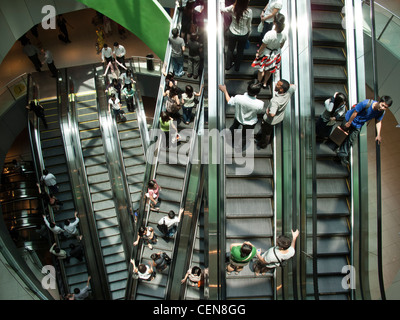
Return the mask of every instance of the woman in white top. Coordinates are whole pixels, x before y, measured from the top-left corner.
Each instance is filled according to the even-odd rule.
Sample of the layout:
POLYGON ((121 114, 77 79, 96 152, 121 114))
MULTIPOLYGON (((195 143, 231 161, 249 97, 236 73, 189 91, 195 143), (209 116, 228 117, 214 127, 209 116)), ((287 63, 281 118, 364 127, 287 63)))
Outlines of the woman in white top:
POLYGON ((345 95, 340 92, 336 92, 333 97, 329 98, 325 101, 325 110, 320 116, 316 124, 316 133, 317 137, 321 138, 325 138, 329 137, 335 125, 337 120, 338 120, 345 114, 346 110, 346 103, 347 99, 345 95))
POLYGON ((111 109, 112 109, 117 120, 119 120, 120 119, 121 105, 120 101, 116 96, 114 93, 112 93, 108 102, 108 110, 110 113, 111 109))
POLYGON ((190 123, 192 114, 192 109, 195 105, 195 98, 200 96, 203 88, 203 85, 200 89, 200 93, 194 92, 192 85, 188 85, 185 87, 185 91, 182 95, 182 104, 183 118, 183 122, 187 125, 190 123))
POLYGON ((263 10, 261 15, 260 17, 261 19, 264 23, 263 29, 261 33, 261 39, 263 39, 264 35, 273 28, 273 24, 274 20, 276 14, 279 13, 282 8, 283 4, 282 5, 282 0, 270 0, 263 10))
POLYGON ((226 60, 226 65, 225 69, 227 70, 231 69, 234 64, 235 68, 235 71, 239 71, 241 61, 243 57, 243 54, 246 43, 251 32, 251 23, 253 15, 252 10, 248 8, 249 0, 236 0, 234 4, 224 8, 220 10, 223 12, 232 14, 232 21, 228 30, 228 50, 226 60), (235 47, 237 52, 235 60, 234 57, 234 53, 235 47))
POLYGON ((285 25, 285 17, 281 14, 278 13, 275 17, 274 24, 275 28, 272 30, 266 33, 262 41, 262 44, 256 54, 256 57, 252 64, 252 67, 258 68, 258 81, 263 83, 263 87, 267 89, 267 83, 272 73, 274 73, 280 68, 281 58, 281 49, 284 45, 286 40, 286 36, 283 32, 285 25))

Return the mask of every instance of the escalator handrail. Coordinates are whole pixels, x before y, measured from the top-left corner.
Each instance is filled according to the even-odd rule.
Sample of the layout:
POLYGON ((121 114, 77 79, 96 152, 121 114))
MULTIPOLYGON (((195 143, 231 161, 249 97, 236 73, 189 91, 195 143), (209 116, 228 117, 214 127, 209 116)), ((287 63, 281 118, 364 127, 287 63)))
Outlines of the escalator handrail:
MULTIPOLYGON (((147 191, 147 182, 154 178, 156 171, 156 165, 146 162, 146 168, 144 176, 144 181, 141 193, 141 196, 137 221, 134 228, 134 238, 138 234, 139 226, 143 225, 147 225, 148 217, 150 212, 150 208, 145 212, 147 198, 144 196, 147 191)), ((147 147, 145 156, 146 160, 149 153, 149 146, 151 150, 151 144, 159 146, 155 149, 159 149, 160 139, 155 141, 154 131, 158 129, 159 125, 159 119, 163 105, 164 95, 163 97, 165 82, 165 75, 162 75, 160 79, 160 85, 157 98, 152 128, 152 133, 149 138, 149 145, 147 147)), ((130 263, 128 270, 129 275, 125 295, 125 299, 129 300, 135 297, 137 288, 138 281, 133 277, 133 265, 130 263)), ((142 256, 143 246, 139 249, 140 243, 138 246, 134 246, 131 253, 131 260, 137 262, 138 256, 142 256)), ((170 34, 174 27, 178 25, 180 15, 176 5, 170 28, 170 34)), ((166 51, 165 59, 166 70, 169 69, 171 54, 171 46, 168 40, 166 51)), ((159 161, 155 160, 156 164, 159 161)))
MULTIPOLYGON (((66 78, 68 82, 68 92, 70 97, 68 113, 68 121, 67 126, 71 132, 71 145, 74 149, 75 161, 79 164, 75 165, 80 168, 81 172, 78 172, 80 196, 82 201, 82 205, 86 213, 91 243, 90 249, 94 252, 95 262, 91 260, 88 261, 91 274, 93 281, 98 277, 100 280, 95 282, 101 287, 102 296, 106 299, 110 299, 107 274, 103 261, 104 259, 99 243, 99 236, 94 215, 93 204, 90 195, 86 169, 84 164, 84 160, 78 126, 78 116, 75 101, 74 83, 72 79, 68 77, 66 72, 66 78), (93 262, 95 267, 90 267, 93 262)), ((75 198, 79 197, 73 192, 75 198)), ((86 254, 86 256, 92 256, 92 254, 86 254)), ((66 152, 67 160, 68 158, 68 152, 66 152)), ((87 241, 85 236, 84 242, 87 241)), ((89 248, 84 248, 88 250, 89 248)))
MULTIPOLYGON (((40 184, 40 178, 45 167, 44 163, 42 150, 40 141, 39 118, 35 114, 31 114, 28 118, 28 130, 31 143, 29 144, 31 145, 32 157, 35 165, 35 169, 37 180, 40 184)), ((65 269, 64 264, 59 261, 57 265, 59 269, 61 276, 59 283, 59 290, 62 295, 66 294, 68 290, 68 283, 65 269)), ((32 97, 29 96, 27 100, 28 102, 32 100, 38 99, 38 88, 32 80, 32 86, 33 90, 32 97)), ((55 221, 55 218, 53 210, 49 204, 47 207, 51 221, 55 221)), ((60 249, 60 241, 57 234, 51 234, 51 237, 54 237, 56 244, 60 249)), ((49 194, 48 187, 44 185, 42 188, 49 194)), ((57 85, 57 97, 59 93, 58 82, 57 85)), ((44 202, 41 200, 42 207, 45 208, 44 202)), ((30 92, 27 94, 30 95, 30 92)))
MULTIPOLYGON (((110 144, 104 143, 105 147, 105 152, 109 151, 106 155, 108 170, 111 178, 114 182, 120 180, 122 191, 115 187, 113 182, 111 185, 113 196, 116 207, 117 216, 119 227, 121 231, 121 236, 125 253, 126 252, 130 252, 131 244, 134 240, 132 234, 134 227, 131 217, 131 213, 133 213, 131 198, 129 191, 129 187, 126 175, 125 165, 123 159, 122 148, 120 142, 118 129, 116 120, 113 116, 112 111, 108 112, 108 102, 105 90, 109 77, 101 75, 100 77, 94 69, 96 91, 98 98, 99 121, 102 132, 102 137, 104 142, 110 141, 110 144), (121 199, 129 199, 129 201, 124 201, 121 199), (105 81, 100 81, 102 76, 105 81), (116 163, 119 170, 115 169, 116 163), (104 126, 105 122, 109 125, 104 126), (115 194, 118 193, 119 197, 115 194)), ((125 254, 127 266, 129 266, 129 256, 125 254)), ((121 97, 119 97, 121 103, 121 97)))
MULTIPOLYGON (((377 239, 378 279, 380 292, 382 300, 386 300, 383 272, 382 232, 382 197, 381 174, 381 155, 380 144, 376 140, 375 144, 376 152, 376 179, 377 211, 377 239)), ((376 30, 375 25, 375 1, 370 1, 371 34, 372 48, 372 64, 373 74, 374 96, 374 100, 378 101, 379 99, 378 73, 377 46, 376 30)), ((375 129, 375 136, 376 134, 376 127, 375 129)))

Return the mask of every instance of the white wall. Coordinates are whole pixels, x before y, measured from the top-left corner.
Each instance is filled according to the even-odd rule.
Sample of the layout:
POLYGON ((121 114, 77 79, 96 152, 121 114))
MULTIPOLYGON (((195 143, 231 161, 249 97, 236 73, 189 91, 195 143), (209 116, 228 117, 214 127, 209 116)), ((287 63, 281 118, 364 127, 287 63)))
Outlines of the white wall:
MULTIPOLYGON (((378 90, 379 96, 386 95, 392 96, 393 104, 390 109, 397 121, 397 123, 400 123, 400 89, 399 91, 400 60, 386 49, 378 42, 377 45, 378 85, 378 90)), ((365 83, 372 89, 374 88, 373 83, 372 63, 373 61, 371 45, 371 38, 364 33, 364 55, 366 72, 365 70, 365 83)))

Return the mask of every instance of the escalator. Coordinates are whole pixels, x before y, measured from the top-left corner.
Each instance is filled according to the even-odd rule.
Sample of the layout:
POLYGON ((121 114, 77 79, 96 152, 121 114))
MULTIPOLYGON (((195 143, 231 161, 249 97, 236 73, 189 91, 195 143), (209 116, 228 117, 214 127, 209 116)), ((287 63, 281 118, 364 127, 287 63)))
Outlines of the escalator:
POLYGON ((94 67, 87 67, 71 68, 68 73, 74 81, 74 85, 75 91, 74 96, 76 117, 78 125, 80 142, 91 201, 94 214, 97 236, 100 244, 103 266, 105 269, 110 297, 111 300, 122 299, 124 296, 127 276, 127 264, 121 231, 117 215, 117 209, 114 200, 112 178, 109 173, 105 148, 103 141, 103 130, 101 126, 98 96, 96 91, 95 74, 94 67))
MULTIPOLYGON (((140 199, 142 195, 142 190, 146 165, 144 145, 139 122, 141 117, 138 113, 143 112, 144 115, 142 103, 139 90, 137 90, 134 99, 135 103, 135 107, 134 111, 129 111, 124 98, 121 99, 122 108, 126 121, 118 121, 116 126, 117 132, 117 137, 122 152, 122 156, 126 178, 128 183, 130 196, 133 210, 132 215, 139 209, 140 203, 140 199)), ((136 89, 140 84, 135 83, 136 89)), ((108 84, 107 77, 106 79, 106 85, 108 84)), ((143 114, 141 118, 146 118, 143 114)), ((132 69, 132 65, 128 66, 133 70, 132 69)), ((136 75, 133 73, 136 80, 136 75)))
MULTIPOLYGON (((40 145, 44 168, 56 176, 59 192, 55 195, 63 204, 58 212, 53 211, 54 221, 58 226, 63 227, 65 219, 74 219, 75 206, 65 153, 60 125, 58 99, 42 100, 40 102, 44 109, 48 128, 44 128, 43 123, 40 121, 39 133, 40 137, 40 145)), ((68 288, 64 288, 69 292, 72 292, 74 288, 80 288, 86 286, 86 282, 88 277, 88 271, 85 259, 81 262, 72 257, 69 262, 62 261, 68 288)), ((78 244, 77 240, 73 238, 58 237, 60 247, 68 253, 70 249, 70 244, 78 244)))
MULTIPOLYGON (((350 263, 351 226, 350 215, 351 210, 350 169, 334 161, 336 145, 329 140, 316 143, 316 185, 317 197, 316 204, 317 226, 317 251, 314 255, 314 259, 317 259, 318 299, 332 299, 336 300, 349 299, 349 290, 342 287, 341 282, 343 278, 342 268, 350 263)), ((312 31, 312 52, 314 87, 314 105, 316 119, 324 111, 324 101, 336 92, 341 92, 348 96, 347 75, 346 67, 347 63, 345 31, 342 26, 343 17, 341 13, 344 3, 339 0, 333 1, 311 1, 312 31)), ((312 272, 309 267, 307 271, 308 277, 312 277, 312 272)))
MULTIPOLYGON (((228 254, 232 243, 242 243, 247 240, 263 252, 273 245, 274 233, 274 183, 273 164, 274 152, 272 143, 265 149, 258 149, 252 139, 243 153, 236 154, 229 142, 225 145, 225 198, 224 202, 225 210, 225 249, 228 254), (253 161, 254 169, 250 174, 243 172, 243 157, 246 156, 253 161)), ((232 271, 231 275, 226 274, 226 284, 225 293, 226 299, 274 299, 273 280, 273 274, 255 276, 252 262, 238 274, 232 271)), ((225 72, 225 83, 230 96, 238 94, 244 94, 247 90, 248 82, 257 78, 257 72, 251 65, 256 53, 257 46, 260 42, 260 36, 256 29, 260 21, 260 15, 265 3, 261 1, 250 1, 250 7, 253 11, 252 32, 249 39, 251 45, 244 52, 244 59, 241 64, 239 72, 235 72, 233 68, 225 72)), ((225 111, 225 118, 226 130, 230 127, 234 119, 234 108, 226 104, 225 111)), ((257 98, 264 101, 264 112, 271 95, 271 88, 262 90, 257 98)), ((253 132, 258 132, 263 114, 259 114, 259 120, 253 132)))
MULTIPOLYGON (((168 150, 159 147, 161 140, 157 139, 156 155, 157 159, 153 169, 152 179, 155 179, 161 188, 160 195, 160 209, 158 212, 150 211, 147 220, 146 226, 150 226, 154 228, 155 232, 158 236, 158 242, 153 245, 153 251, 146 247, 142 248, 141 255, 138 263, 143 263, 147 264, 151 261, 150 256, 153 252, 164 251, 171 257, 174 255, 174 239, 167 241, 162 238, 162 234, 157 230, 157 222, 172 209, 178 216, 181 206, 185 190, 185 179, 187 179, 188 162, 194 136, 196 134, 193 129, 198 117, 201 103, 192 109, 196 115, 194 120, 187 125, 182 122, 178 121, 177 128, 181 138, 176 147, 171 146, 168 150)), ((138 282, 136 294, 136 299, 165 299, 168 292, 168 280, 170 268, 168 268, 160 274, 158 273, 155 279, 149 282, 138 282)), ((178 81, 178 87, 182 89, 188 84, 192 85, 195 92, 199 92, 201 84, 199 80, 188 79, 184 77, 178 81)), ((182 118, 182 108, 179 112, 182 118)))

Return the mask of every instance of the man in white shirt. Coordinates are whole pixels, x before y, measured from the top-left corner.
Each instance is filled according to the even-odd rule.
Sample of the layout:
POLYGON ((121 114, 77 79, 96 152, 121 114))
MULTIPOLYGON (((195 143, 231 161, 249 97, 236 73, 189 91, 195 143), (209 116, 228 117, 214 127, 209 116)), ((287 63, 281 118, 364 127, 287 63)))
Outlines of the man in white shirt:
POLYGON ((219 85, 219 88, 225 95, 226 100, 228 104, 235 107, 235 118, 233 123, 230 128, 232 140, 234 146, 234 133, 241 125, 242 129, 242 147, 245 147, 246 143, 246 130, 253 130, 259 120, 257 115, 263 111, 264 103, 263 101, 256 98, 259 93, 261 89, 261 84, 255 80, 250 82, 247 89, 247 92, 242 95, 238 95, 231 97, 230 96, 225 85, 219 85))
POLYGON ((269 104, 263 117, 260 130, 256 136, 256 142, 258 147, 262 148, 266 148, 271 141, 271 137, 273 133, 274 126, 282 122, 284 118, 286 107, 292 95, 296 90, 296 85, 290 84, 287 80, 282 79, 277 82, 274 91, 274 95, 269 104))
POLYGON ((296 240, 299 235, 299 230, 293 231, 292 229, 292 240, 288 237, 284 235, 279 236, 276 241, 276 246, 271 247, 265 252, 261 256, 261 249, 257 249, 257 256, 258 260, 256 263, 254 269, 257 276, 260 272, 263 273, 273 269, 282 265, 283 262, 293 257, 295 253, 295 246, 296 240))
POLYGON ((108 65, 108 63, 113 61, 113 52, 111 48, 106 44, 104 44, 101 53, 102 51, 102 60, 103 64, 105 61, 108 65))
POLYGON ((80 221, 78 217, 78 212, 75 211, 75 221, 73 222, 70 221, 70 219, 66 219, 64 222, 64 229, 67 234, 72 236, 76 236, 78 240, 81 240, 82 237, 79 234, 79 232, 77 228, 79 221, 80 221))
POLYGON ((58 259, 64 259, 68 256, 67 255, 66 251, 61 249, 56 246, 56 243, 54 243, 50 249, 49 252, 58 257, 58 259))
POLYGON ((43 215, 43 218, 46 225, 53 233, 58 235, 59 234, 63 234, 64 232, 64 230, 56 225, 54 222, 49 222, 46 217, 47 216, 43 215))
POLYGON ((172 238, 174 235, 177 229, 177 227, 180 221, 182 214, 184 210, 182 207, 179 212, 178 217, 173 210, 169 211, 168 215, 163 217, 158 221, 158 225, 163 225, 165 224, 167 229, 165 233, 164 232, 165 237, 164 240, 168 241, 168 238, 172 238))
POLYGON ((86 285, 83 289, 76 288, 75 287, 73 296, 74 300, 82 300, 86 299, 89 295, 89 286, 91 278, 91 276, 89 276, 87 280, 87 284, 86 285))
MULTIPOLYGON (((114 45, 114 49, 113 54, 115 55, 115 59, 121 64, 124 65, 125 63, 125 57, 126 51, 125 47, 121 45, 117 42, 115 42, 114 45)), ((118 66, 119 69, 122 73, 123 68, 120 66, 118 66)))
POLYGON ((49 188, 50 193, 56 194, 59 190, 57 184, 56 177, 51 173, 49 173, 49 171, 45 169, 44 171, 43 169, 43 174, 40 180, 43 183, 49 188))

